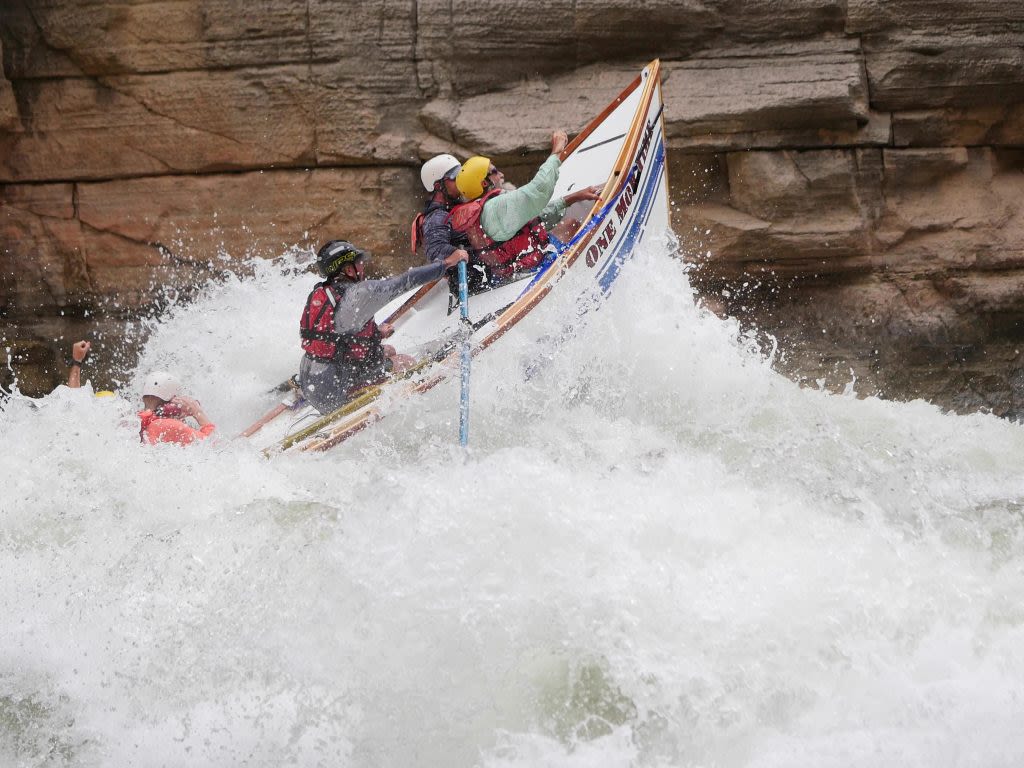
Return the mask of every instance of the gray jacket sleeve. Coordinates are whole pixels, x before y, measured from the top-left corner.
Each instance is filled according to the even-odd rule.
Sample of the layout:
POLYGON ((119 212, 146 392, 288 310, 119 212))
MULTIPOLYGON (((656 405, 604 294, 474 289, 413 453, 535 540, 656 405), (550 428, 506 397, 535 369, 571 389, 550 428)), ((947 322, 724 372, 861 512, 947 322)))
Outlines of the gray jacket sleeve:
POLYGON ((366 280, 344 286, 345 295, 334 311, 334 322, 336 333, 354 333, 362 329, 375 313, 393 299, 412 288, 442 277, 447 269, 442 260, 427 265, 413 268, 399 275, 379 280, 366 280))
POLYGON ((425 252, 429 262, 441 261, 458 248, 451 241, 451 226, 448 220, 449 212, 438 208, 423 219, 423 236, 425 252))

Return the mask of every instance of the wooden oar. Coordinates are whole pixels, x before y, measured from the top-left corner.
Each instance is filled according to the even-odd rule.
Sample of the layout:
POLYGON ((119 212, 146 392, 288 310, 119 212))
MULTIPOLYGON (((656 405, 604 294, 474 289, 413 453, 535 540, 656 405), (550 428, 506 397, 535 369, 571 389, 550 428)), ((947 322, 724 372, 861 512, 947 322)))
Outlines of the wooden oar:
POLYGON ((240 436, 246 438, 250 437, 283 412, 290 407, 285 402, 281 402, 276 406, 242 432, 240 436))
POLYGON ((250 437, 287 410, 295 408, 303 399, 298 390, 297 383, 294 376, 278 387, 278 391, 289 391, 288 395, 273 408, 244 430, 239 436, 246 438, 250 437))
POLYGON ((426 283, 420 289, 408 299, 385 319, 384 323, 392 324, 403 315, 431 291, 438 281, 437 280, 426 283))

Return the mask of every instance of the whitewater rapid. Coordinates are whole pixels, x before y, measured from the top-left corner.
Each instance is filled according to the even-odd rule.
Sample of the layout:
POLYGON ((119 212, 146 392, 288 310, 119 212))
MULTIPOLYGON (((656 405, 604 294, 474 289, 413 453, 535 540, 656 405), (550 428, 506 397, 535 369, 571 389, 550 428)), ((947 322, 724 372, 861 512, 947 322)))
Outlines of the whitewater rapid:
POLYGON ((330 453, 263 459, 249 442, 230 439, 276 402, 270 389, 297 369, 297 317, 313 279, 293 256, 251 264, 251 276, 226 276, 158 320, 134 377, 110 400, 64 389, 35 404, 16 397, 0 413, 0 766, 642 766, 1017 766, 1024 762, 1024 480, 1024 428, 987 415, 954 416, 921 402, 895 403, 802 389, 781 376, 737 326, 697 307, 678 260, 654 251, 627 264, 606 304, 566 330, 573 303, 551 299, 473 363, 469 455, 458 450, 457 381, 438 387, 330 453), (188 448, 140 446, 135 415, 140 373, 158 366, 177 372, 217 425, 220 440, 188 448))

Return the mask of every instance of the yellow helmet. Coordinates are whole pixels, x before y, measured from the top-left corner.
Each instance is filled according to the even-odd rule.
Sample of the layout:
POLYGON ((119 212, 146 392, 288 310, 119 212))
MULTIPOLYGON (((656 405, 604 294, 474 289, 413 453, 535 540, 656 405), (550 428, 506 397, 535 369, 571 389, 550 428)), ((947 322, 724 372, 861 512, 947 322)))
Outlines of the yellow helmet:
POLYGON ((491 164, 489 157, 475 156, 468 159, 462 166, 456 178, 456 184, 461 194, 468 200, 473 200, 483 195, 483 183, 487 176, 491 164))

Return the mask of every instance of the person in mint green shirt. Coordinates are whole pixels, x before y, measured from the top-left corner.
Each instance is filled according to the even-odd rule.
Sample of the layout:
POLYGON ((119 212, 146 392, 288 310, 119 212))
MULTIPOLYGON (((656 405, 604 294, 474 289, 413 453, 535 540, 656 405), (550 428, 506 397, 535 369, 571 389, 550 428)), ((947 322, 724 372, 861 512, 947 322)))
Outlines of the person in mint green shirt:
POLYGON ((505 177, 485 156, 472 157, 464 163, 456 178, 456 184, 466 202, 454 208, 450 215, 454 242, 465 241, 470 252, 470 262, 485 264, 495 282, 505 282, 517 273, 534 269, 543 259, 543 252, 550 247, 547 228, 555 226, 564 215, 567 207, 578 201, 599 199, 599 187, 590 187, 556 199, 552 199, 561 163, 559 155, 566 148, 567 136, 562 130, 552 133, 552 152, 528 184, 509 192, 501 188, 505 177))

